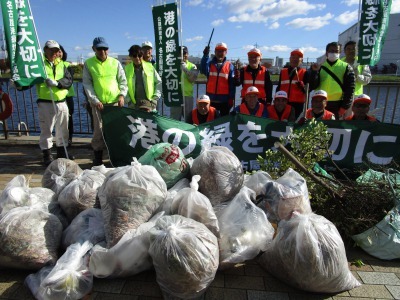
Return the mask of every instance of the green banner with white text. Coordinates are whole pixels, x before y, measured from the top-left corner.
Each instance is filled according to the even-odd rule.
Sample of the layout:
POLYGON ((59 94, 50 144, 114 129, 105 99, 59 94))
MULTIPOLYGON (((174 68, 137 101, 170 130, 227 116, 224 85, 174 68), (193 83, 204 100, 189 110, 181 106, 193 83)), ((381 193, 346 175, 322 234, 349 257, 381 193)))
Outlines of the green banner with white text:
POLYGON ((11 66, 12 79, 17 86, 29 86, 34 84, 43 82, 46 77, 43 62, 42 52, 40 48, 35 29, 33 18, 28 0, 1 0, 1 5, 8 56, 11 66))
MULTIPOLYGON (((186 157, 197 157, 200 153, 202 144, 225 146, 233 152, 240 160, 245 170, 256 170, 260 168, 257 159, 259 155, 263 156, 266 150, 272 148, 281 135, 286 136, 292 131, 293 126, 285 122, 239 114, 224 116, 214 121, 196 126, 154 114, 126 108, 110 107, 105 107, 102 116, 104 133, 111 161, 114 166, 129 165, 133 157, 139 158, 153 145, 163 142, 174 144, 181 148, 186 157)), ((400 126, 378 122, 360 121, 324 121, 332 135, 330 148, 333 152, 333 159, 338 166, 348 169, 367 161, 374 164, 385 165, 400 161, 400 126)))
POLYGON ((362 8, 359 29, 359 36, 358 51, 359 63, 362 65, 367 65, 374 66, 379 62, 388 27, 392 0, 362 0, 362 8))
POLYGON ((177 3, 172 3, 153 7, 153 19, 155 38, 156 61, 157 71, 161 77, 162 83, 163 100, 166 106, 170 107, 175 106, 182 106, 183 101, 180 78, 181 80, 181 63, 177 56, 179 51, 178 24, 177 3))

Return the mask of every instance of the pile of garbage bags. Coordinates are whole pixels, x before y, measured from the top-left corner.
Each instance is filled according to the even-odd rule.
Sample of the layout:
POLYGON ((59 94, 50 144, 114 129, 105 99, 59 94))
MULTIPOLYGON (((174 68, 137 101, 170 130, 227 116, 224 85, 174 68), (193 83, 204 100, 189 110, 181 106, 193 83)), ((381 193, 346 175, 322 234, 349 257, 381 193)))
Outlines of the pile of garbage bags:
POLYGON ((201 296, 213 281, 218 269, 226 269, 256 258, 267 271, 288 284, 306 291, 328 293, 335 293, 351 289, 360 284, 349 271, 343 242, 334 225, 323 217, 312 213, 306 182, 298 173, 289 168, 282 178, 274 180, 265 172, 260 171, 246 176, 239 160, 228 148, 217 146, 204 149, 197 158, 190 160, 183 157, 178 147, 164 143, 151 149, 142 158, 134 159, 131 165, 116 168, 94 167, 90 170, 82 170, 75 162, 65 159, 57 159, 50 164, 43 175, 42 188, 30 188, 24 176, 19 175, 9 182, 0 196, 0 268, 30 269, 34 272, 26 278, 26 284, 37 299, 80 299, 91 290, 94 278, 123 278, 154 268, 158 283, 165 297, 189 299, 201 296))

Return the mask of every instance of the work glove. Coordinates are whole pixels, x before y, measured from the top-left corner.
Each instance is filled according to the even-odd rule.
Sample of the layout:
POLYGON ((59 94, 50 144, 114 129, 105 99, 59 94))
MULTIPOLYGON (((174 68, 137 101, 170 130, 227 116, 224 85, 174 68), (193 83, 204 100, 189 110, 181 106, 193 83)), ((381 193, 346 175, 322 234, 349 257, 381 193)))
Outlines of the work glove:
POLYGON ((49 78, 48 77, 45 81, 46 85, 49 87, 56 87, 58 86, 58 82, 55 80, 53 80, 49 78))
POLYGON ((209 56, 210 48, 209 46, 206 46, 203 51, 204 56, 209 56))

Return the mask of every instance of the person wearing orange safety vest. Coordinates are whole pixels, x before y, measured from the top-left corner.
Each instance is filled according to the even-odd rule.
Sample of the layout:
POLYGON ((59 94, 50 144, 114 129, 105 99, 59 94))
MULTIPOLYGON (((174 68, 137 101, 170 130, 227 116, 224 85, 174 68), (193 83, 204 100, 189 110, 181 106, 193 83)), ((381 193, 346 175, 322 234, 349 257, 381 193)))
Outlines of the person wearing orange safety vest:
POLYGON ((247 89, 246 93, 245 98, 243 103, 237 106, 233 109, 233 114, 238 113, 249 115, 266 118, 268 117, 268 113, 266 109, 265 110, 265 105, 261 103, 258 101, 259 95, 259 91, 256 87, 252 86, 251 86, 247 89))
POLYGON ((259 91, 259 102, 265 104, 270 104, 272 101, 272 95, 273 85, 270 77, 270 73, 266 67, 261 65, 262 54, 260 50, 256 48, 252 48, 248 53, 248 58, 249 64, 246 66, 235 70, 235 86, 242 86, 241 95, 243 102, 246 94, 247 89, 251 86, 255 86, 259 91))
MULTIPOLYGON (((303 60, 304 55, 302 49, 294 49, 290 54, 290 59, 288 68, 283 68, 280 73, 279 80, 276 91, 285 91, 288 96, 288 102, 295 110, 295 119, 299 116, 303 110, 306 99, 306 85, 311 83, 316 82, 318 74, 316 70, 311 69, 307 70, 301 67, 303 60)), ((311 86, 310 85, 309 89, 311 90, 315 87, 311 86)))
POLYGON ((230 110, 233 105, 233 102, 235 98, 234 69, 233 64, 226 59, 227 50, 228 50, 226 43, 218 43, 215 48, 215 55, 211 60, 209 57, 210 47, 206 46, 203 52, 203 56, 201 60, 201 65, 200 72, 207 76, 206 94, 210 97, 211 105, 221 112, 221 116, 228 115, 230 110))
POLYGON ((353 114, 345 119, 346 120, 361 120, 374 121, 378 121, 374 116, 368 115, 369 109, 370 109, 370 105, 372 101, 370 97, 369 96, 365 94, 361 94, 361 95, 356 96, 353 102, 352 110, 353 114))
POLYGON ((212 121, 219 117, 219 111, 217 111, 214 107, 210 106, 210 99, 207 95, 203 95, 198 98, 196 102, 197 104, 197 108, 193 109, 191 113, 187 116, 186 121, 187 123, 197 125, 212 121))
POLYGON ((278 91, 275 95, 273 105, 268 106, 267 108, 268 114, 268 118, 275 120, 293 122, 295 121, 295 112, 294 108, 290 105, 288 103, 288 98, 286 92, 282 91, 278 91))
POLYGON ((313 92, 311 99, 311 108, 307 110, 305 114, 303 113, 300 115, 296 122, 300 124, 302 124, 307 120, 312 120, 310 119, 314 118, 317 120, 335 120, 335 117, 333 113, 327 110, 326 109, 328 96, 325 90, 317 90, 313 92))

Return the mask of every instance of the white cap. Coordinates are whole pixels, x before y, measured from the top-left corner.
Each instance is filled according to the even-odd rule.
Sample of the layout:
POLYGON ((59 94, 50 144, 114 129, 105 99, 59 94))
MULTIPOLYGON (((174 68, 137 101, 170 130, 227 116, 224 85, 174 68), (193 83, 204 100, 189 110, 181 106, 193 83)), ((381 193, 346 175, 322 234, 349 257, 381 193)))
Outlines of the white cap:
POLYGON ((371 104, 372 100, 371 99, 368 95, 364 94, 360 94, 360 95, 355 96, 354 102, 352 103, 360 103, 371 104))
POLYGON ((202 95, 197 99, 197 103, 210 103, 210 99, 208 95, 202 95))
POLYGON ((148 47, 153 48, 152 43, 150 41, 147 41, 143 42, 141 46, 144 47, 148 47))
POLYGON ((251 86, 247 89, 246 94, 246 95, 251 94, 259 94, 259 90, 254 86, 251 86))
POLYGON ((215 50, 223 50, 227 51, 228 50, 227 46, 228 45, 222 42, 221 43, 217 43, 215 47, 215 50))
POLYGON ((56 41, 52 40, 48 40, 45 44, 45 48, 56 48, 60 49, 60 47, 58 43, 56 41))
POLYGON ((261 57, 262 55, 261 51, 259 49, 255 48, 252 49, 247 53, 249 57, 250 54, 253 54, 261 57))
POLYGON ((287 93, 284 91, 279 91, 275 93, 275 98, 274 96, 275 100, 277 98, 283 98, 287 99, 288 97, 287 98, 287 93))
POLYGON ((328 99, 328 95, 326 91, 322 90, 317 90, 313 93, 312 98, 319 97, 325 97, 323 98, 328 99))

